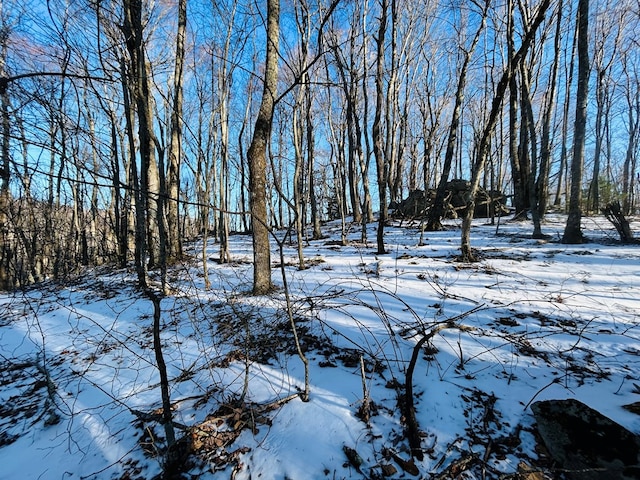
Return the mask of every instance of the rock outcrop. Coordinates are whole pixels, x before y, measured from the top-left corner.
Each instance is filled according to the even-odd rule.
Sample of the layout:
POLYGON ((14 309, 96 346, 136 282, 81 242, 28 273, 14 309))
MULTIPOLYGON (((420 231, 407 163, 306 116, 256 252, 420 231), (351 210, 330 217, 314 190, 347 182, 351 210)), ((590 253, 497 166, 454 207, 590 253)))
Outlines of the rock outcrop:
POLYGON ((640 479, 640 437, 593 409, 574 399, 554 400, 536 402, 531 407, 536 420, 539 433, 550 455, 567 478, 578 480, 623 480, 640 479))
MULTIPOLYGON (((408 197, 400 202, 391 204, 390 209, 394 210, 394 215, 401 218, 426 218, 435 201, 436 192, 433 188, 427 191, 415 190, 409 193, 408 197)), ((457 218, 464 215, 466 210, 471 188, 471 183, 465 180, 455 179, 447 183, 444 214, 448 218, 457 218)), ((501 191, 488 191, 480 187, 476 193, 474 214, 475 218, 486 218, 508 214, 509 210, 506 204, 506 197, 501 191)))

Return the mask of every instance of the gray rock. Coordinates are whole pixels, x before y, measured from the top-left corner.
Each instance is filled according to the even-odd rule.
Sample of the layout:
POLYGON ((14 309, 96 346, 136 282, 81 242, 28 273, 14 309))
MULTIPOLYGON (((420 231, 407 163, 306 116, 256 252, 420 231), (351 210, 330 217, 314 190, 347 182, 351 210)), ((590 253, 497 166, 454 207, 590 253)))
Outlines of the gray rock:
POLYGON ((640 479, 640 438, 622 426, 577 400, 553 400, 536 402, 531 407, 535 417, 540 435, 550 455, 569 478, 577 480, 623 480, 640 479))

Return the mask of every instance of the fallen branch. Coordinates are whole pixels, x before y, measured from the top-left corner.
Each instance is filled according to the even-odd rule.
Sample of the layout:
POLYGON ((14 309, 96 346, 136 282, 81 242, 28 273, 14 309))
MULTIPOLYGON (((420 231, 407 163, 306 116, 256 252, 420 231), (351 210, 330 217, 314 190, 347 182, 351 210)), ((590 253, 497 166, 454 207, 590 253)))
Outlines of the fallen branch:
POLYGON ((424 457, 421 447, 421 436, 419 426, 416 417, 413 392, 413 375, 420 351, 425 343, 431 339, 438 333, 444 329, 455 328, 462 330, 468 330, 471 328, 456 323, 462 319, 484 307, 480 305, 451 319, 437 325, 428 331, 418 332, 423 335, 414 346, 411 359, 410 359, 405 378, 405 391, 404 402, 402 402, 402 408, 406 424, 406 434, 411 450, 412 457, 422 461, 424 457))
POLYGON ((469 469, 478 459, 478 454, 469 452, 469 453, 454 461, 442 472, 432 477, 435 480, 445 480, 454 478, 458 478, 460 474, 469 469))

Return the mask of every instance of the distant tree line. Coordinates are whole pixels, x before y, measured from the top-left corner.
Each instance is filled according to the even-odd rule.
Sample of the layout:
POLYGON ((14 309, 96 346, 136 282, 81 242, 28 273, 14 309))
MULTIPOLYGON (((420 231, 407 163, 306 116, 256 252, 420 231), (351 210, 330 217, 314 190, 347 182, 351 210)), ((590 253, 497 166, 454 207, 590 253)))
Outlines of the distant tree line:
MULTIPOLYGON (((534 237, 543 235, 544 216, 551 207, 569 212, 564 242, 581 243, 580 219, 617 199, 623 216, 638 212, 640 116, 640 47, 637 30, 640 14, 636 0, 525 0, 452 2, 436 0, 303 0, 255 2, 232 0, 149 2, 139 0, 3 1, 0 10, 0 289, 12 289, 78 272, 82 267, 106 264, 135 268, 140 285, 145 287, 150 268, 162 271, 184 258, 183 241, 198 238, 217 244, 221 264, 232 259, 228 238, 233 231, 253 233, 255 254, 254 290, 259 294, 271 290, 269 239, 275 230, 288 229, 299 248, 300 267, 304 267, 304 240, 322 238, 322 222, 332 219, 343 222, 343 242, 352 223, 360 226, 365 241, 367 225, 377 220, 377 252, 385 253, 384 234, 390 204, 401 202, 412 190, 436 191, 426 229, 441 230, 447 183, 456 178, 470 181, 472 189, 507 192, 516 217, 532 219, 534 237)), ((462 259, 471 260, 471 214, 463 220, 462 259)))

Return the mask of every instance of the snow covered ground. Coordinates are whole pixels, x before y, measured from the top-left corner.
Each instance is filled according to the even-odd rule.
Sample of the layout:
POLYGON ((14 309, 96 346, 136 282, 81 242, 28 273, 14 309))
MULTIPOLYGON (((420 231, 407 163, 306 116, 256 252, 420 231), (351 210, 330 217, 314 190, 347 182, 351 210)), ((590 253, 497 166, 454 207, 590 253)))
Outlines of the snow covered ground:
MULTIPOLYGON (((502 222, 499 227, 477 220, 471 237, 483 260, 472 264, 458 263, 459 230, 452 220, 449 231, 425 233, 421 246, 419 227, 395 224, 386 229, 387 255, 375 256, 375 225, 369 226, 368 242, 362 243, 359 225, 351 228, 348 246, 339 246, 339 224, 325 225, 326 238, 304 245, 307 269, 299 270, 294 246, 285 246, 286 278, 291 296, 291 311, 308 367, 310 398, 306 403, 296 394, 305 389, 305 370, 294 341, 283 288, 266 297, 251 296, 251 237, 232 236, 233 264, 217 265, 217 245, 209 245, 210 290, 204 290, 199 243, 189 247, 194 260, 170 271, 172 294, 162 299, 162 343, 169 374, 176 436, 190 439, 174 478, 230 479, 414 478, 461 473, 462 478, 492 478, 516 473, 523 463, 539 469, 549 465, 537 450, 531 403, 545 399, 577 398, 634 432, 640 433, 640 417, 622 407, 640 400, 640 246, 619 244, 617 233, 604 218, 583 218, 583 229, 590 242, 582 245, 560 244, 565 218, 551 215, 543 226, 549 241, 532 240, 530 223, 502 222), (414 345, 425 337, 411 380, 423 460, 411 455, 402 401, 414 345)), ((96 269, 64 284, 48 283, 0 297, 0 479, 149 479, 161 474, 165 455, 164 429, 160 423, 161 397, 152 337, 153 305, 136 287, 132 272, 96 269)), ((280 268, 273 269, 274 282, 282 288, 280 268)), ((274 267, 280 257, 274 244, 274 267)))

